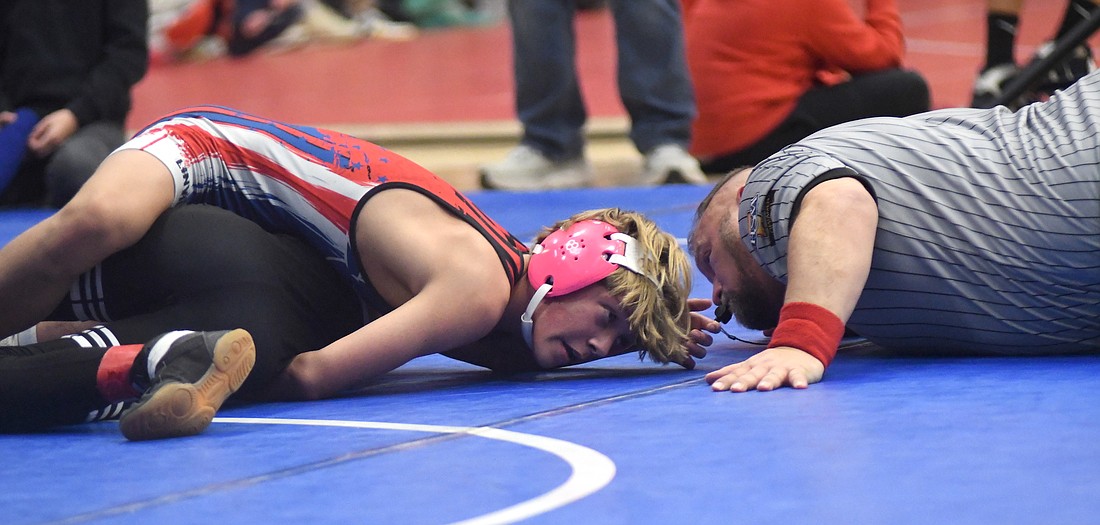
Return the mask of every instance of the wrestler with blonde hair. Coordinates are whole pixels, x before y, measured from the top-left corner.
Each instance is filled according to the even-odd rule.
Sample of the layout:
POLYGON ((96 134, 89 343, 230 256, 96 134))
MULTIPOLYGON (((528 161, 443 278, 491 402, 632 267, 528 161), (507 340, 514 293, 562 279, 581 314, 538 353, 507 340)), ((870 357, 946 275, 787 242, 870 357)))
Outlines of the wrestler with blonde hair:
MULTIPOLYGON (((267 324, 235 322, 241 312, 222 312, 218 320, 144 341, 105 337, 109 324, 87 340, 106 341, 98 357, 83 349, 49 347, 53 363, 67 350, 84 363, 70 381, 88 383, 80 396, 103 405, 141 396, 122 416, 122 432, 133 440, 201 433, 226 398, 248 381, 247 389, 259 398, 318 399, 349 391, 418 357, 437 353, 504 372, 557 368, 638 350, 658 362, 692 367, 711 337, 692 327, 701 316, 690 314, 687 299, 691 284, 688 259, 676 240, 640 214, 613 209, 584 212, 546 231, 532 250, 487 216, 450 185, 408 159, 363 140, 327 130, 278 122, 221 107, 188 108, 157 121, 109 157, 69 205, 0 248, 0 297, 22 308, 0 311, 0 336, 15 332, 70 306, 72 319, 110 320, 110 306, 92 286, 72 286, 86 271, 141 240, 166 210, 192 204, 210 204, 269 232, 297 238, 327 261, 365 306, 366 322, 321 346, 263 344, 274 337, 267 324)), ((14 398, 0 400, 0 407, 36 402, 42 411, 54 411, 57 398, 42 391, 49 381, 15 388, 27 367, 21 356, 43 355, 44 348, 0 352, 0 393, 14 398)), ((201 231, 214 238, 219 228, 206 226, 201 231)), ((252 257, 258 250, 243 249, 236 257, 252 257)), ((186 289, 204 283, 180 282, 175 285, 186 289)), ((252 309, 244 300, 234 310, 252 309)), ((139 312, 143 307, 130 305, 124 311, 139 312)))

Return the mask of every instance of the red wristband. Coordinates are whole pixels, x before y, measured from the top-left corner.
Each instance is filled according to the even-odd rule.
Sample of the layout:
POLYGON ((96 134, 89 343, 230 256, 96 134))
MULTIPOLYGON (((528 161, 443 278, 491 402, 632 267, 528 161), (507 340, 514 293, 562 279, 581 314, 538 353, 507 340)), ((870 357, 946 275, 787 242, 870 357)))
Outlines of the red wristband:
POLYGON ((786 303, 781 309, 779 322, 770 340, 769 347, 793 347, 813 355, 827 368, 835 356, 844 332, 844 324, 837 315, 825 308, 812 303, 800 302, 786 303))

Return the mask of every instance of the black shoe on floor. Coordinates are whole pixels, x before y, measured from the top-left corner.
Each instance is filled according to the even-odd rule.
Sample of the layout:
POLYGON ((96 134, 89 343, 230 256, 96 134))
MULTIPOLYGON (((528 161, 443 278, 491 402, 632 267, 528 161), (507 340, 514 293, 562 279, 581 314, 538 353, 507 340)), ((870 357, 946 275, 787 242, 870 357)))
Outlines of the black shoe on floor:
MULTIPOLYGON (((157 364, 153 378, 145 378, 149 373, 141 371, 147 364, 140 356, 135 365, 135 383, 149 382, 141 399, 121 415, 120 426, 123 435, 130 440, 146 440, 195 435, 205 430, 222 404, 245 381, 255 362, 255 347, 251 336, 246 330, 239 329, 231 331, 199 332, 186 335, 174 342, 157 364)), ((142 355, 146 357, 155 340, 143 348, 142 355)))

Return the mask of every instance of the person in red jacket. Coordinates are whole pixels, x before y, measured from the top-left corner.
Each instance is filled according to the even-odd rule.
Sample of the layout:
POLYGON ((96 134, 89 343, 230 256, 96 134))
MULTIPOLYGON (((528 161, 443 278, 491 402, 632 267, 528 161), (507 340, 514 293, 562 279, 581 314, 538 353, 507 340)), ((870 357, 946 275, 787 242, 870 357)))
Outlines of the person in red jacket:
POLYGON ((929 94, 926 82, 917 72, 901 69, 904 47, 901 23, 895 0, 868 0, 862 20, 846 0, 683 0, 688 62, 699 110, 693 125, 691 151, 706 172, 715 173, 757 163, 783 147, 831 125, 872 116, 904 116, 929 110, 929 94))

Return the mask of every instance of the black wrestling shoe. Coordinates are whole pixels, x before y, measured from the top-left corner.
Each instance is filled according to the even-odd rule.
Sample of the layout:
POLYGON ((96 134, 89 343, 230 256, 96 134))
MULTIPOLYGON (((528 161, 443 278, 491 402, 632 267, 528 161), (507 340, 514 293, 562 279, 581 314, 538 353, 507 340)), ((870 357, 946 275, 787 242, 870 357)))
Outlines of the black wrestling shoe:
POLYGON ((156 340, 146 344, 135 363, 133 374, 135 385, 145 387, 145 392, 140 400, 122 414, 120 424, 122 434, 129 440, 146 440, 195 435, 205 430, 222 404, 245 381, 255 362, 255 347, 251 335, 242 328, 233 331, 199 332, 185 335, 173 343, 156 365, 154 377, 148 378, 146 359, 156 340))

